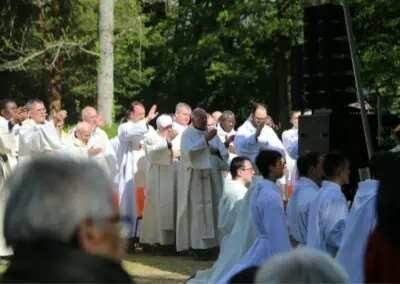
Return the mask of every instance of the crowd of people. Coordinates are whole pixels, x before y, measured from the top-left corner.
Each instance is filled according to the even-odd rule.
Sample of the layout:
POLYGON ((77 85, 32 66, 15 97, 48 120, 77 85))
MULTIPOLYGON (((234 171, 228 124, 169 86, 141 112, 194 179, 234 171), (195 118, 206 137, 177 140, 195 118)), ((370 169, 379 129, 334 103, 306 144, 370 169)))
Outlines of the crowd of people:
POLYGON ((376 153, 370 163, 371 179, 361 181, 350 211, 348 202, 342 192, 343 186, 349 183, 350 161, 340 153, 310 153, 298 156, 298 122, 301 112, 293 111, 290 118, 293 128, 283 132, 280 138, 264 104, 254 104, 247 120, 235 131, 235 114, 228 110, 211 114, 200 108, 193 109, 185 103, 177 103, 174 114, 158 114, 155 104, 147 113, 144 105, 136 101, 130 105, 115 137, 110 137, 101 129, 102 121, 95 108, 87 106, 82 109, 80 122, 68 132, 64 132, 65 111, 54 112, 48 118, 43 101, 32 99, 20 108, 11 98, 1 102, 0 133, 0 184, 3 194, 1 205, 0 231, 4 237, 0 238, 0 257, 14 256, 4 279, 28 281, 45 271, 37 266, 25 267, 36 254, 43 254, 47 265, 55 269, 43 279, 56 279, 57 275, 63 275, 65 281, 111 281, 113 276, 121 282, 128 281, 127 275, 116 263, 121 262, 126 240, 129 245, 139 242, 146 248, 156 248, 165 254, 189 252, 197 260, 217 259, 210 269, 197 272, 187 283, 273 282, 277 283, 300 282, 390 282, 399 280, 395 274, 398 248, 395 176, 399 171, 399 158, 394 152, 376 153), (143 217, 137 209, 139 191, 145 195, 143 217), (53 261, 62 251, 70 256, 58 264, 53 261), (73 270, 77 264, 87 265, 85 273, 73 270), (61 272, 63 264, 71 269, 71 276, 61 272), (95 278, 96 266, 104 267, 95 278), (388 266, 382 264, 386 258, 393 262, 388 266), (292 193, 287 189, 294 186, 292 193))

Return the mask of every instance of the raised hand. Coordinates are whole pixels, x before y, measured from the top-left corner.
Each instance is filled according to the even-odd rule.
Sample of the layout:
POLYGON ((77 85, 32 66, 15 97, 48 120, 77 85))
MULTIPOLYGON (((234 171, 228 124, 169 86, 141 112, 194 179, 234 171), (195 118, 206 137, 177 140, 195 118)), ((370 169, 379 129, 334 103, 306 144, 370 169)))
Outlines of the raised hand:
POLYGON ((157 105, 153 105, 148 113, 148 114, 146 118, 146 119, 148 123, 154 119, 158 116, 157 107, 157 105))
POLYGON ((211 140, 215 137, 217 133, 217 129, 213 129, 211 130, 205 131, 204 136, 206 140, 206 141, 210 141, 211 140))

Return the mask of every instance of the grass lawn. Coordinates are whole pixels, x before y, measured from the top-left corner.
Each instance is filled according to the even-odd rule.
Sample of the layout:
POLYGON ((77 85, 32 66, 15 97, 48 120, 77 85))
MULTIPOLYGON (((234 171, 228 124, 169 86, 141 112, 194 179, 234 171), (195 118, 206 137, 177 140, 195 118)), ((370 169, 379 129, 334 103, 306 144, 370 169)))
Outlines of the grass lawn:
POLYGON ((213 263, 212 261, 206 262, 193 260, 193 258, 186 256, 179 256, 169 257, 146 254, 139 251, 137 254, 127 257, 124 262, 124 267, 134 278, 137 283, 184 283, 188 278, 199 270, 211 267, 213 263))
MULTIPOLYGON (((133 276, 136 283, 184 283, 188 278, 199 270, 211 267, 213 263, 212 261, 207 262, 195 261, 190 256, 175 256, 171 257, 155 256, 138 251, 138 252, 125 258, 123 265, 127 272, 133 276)), ((0 265, 0 274, 6 270, 6 265, 0 265)))

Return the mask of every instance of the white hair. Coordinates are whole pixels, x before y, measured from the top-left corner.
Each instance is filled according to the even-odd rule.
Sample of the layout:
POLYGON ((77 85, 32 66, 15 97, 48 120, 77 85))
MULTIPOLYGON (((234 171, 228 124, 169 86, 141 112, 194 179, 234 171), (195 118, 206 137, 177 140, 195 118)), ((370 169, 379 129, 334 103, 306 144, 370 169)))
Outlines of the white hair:
POLYGON ((81 114, 81 120, 84 121, 85 121, 89 111, 95 111, 97 114, 97 110, 93 107, 91 106, 87 106, 83 108, 81 114))
POLYGON ((185 108, 189 110, 190 111, 192 111, 191 107, 188 104, 181 102, 177 104, 175 108, 175 112, 177 113, 178 112, 182 109, 185 108))
POLYGON ((4 222, 4 234, 7 245, 14 246, 20 242, 31 243, 39 240, 50 239, 66 242, 70 241, 76 231, 79 224, 84 218, 90 218, 95 222, 102 221, 113 214, 112 184, 103 171, 97 163, 88 161, 78 161, 53 155, 45 156, 34 159, 18 167, 6 184, 6 193, 9 197, 7 201, 4 222))
POLYGON ((317 250, 308 248, 299 248, 293 251, 277 255, 265 263, 258 272, 256 276, 256 283, 270 283, 274 284, 283 283, 350 283, 349 279, 346 273, 339 264, 334 261, 330 256, 317 250))

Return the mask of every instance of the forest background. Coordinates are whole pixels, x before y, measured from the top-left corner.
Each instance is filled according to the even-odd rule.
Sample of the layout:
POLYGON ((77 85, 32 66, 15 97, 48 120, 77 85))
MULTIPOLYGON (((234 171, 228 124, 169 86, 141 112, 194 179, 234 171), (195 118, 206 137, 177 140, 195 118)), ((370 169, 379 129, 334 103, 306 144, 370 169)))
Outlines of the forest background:
MULTIPOLYGON (((83 106, 92 105, 101 108, 104 103, 112 104, 112 120, 117 123, 123 116, 132 100, 141 100, 148 108, 156 102, 160 112, 173 112, 176 103, 182 101, 194 106, 201 106, 210 111, 230 109, 237 114, 239 123, 247 117, 250 104, 256 100, 268 103, 270 116, 283 128, 289 127, 290 99, 290 46, 303 43, 303 14, 305 6, 337 1, 263 0, 1 0, 0 6, 0 98, 11 97, 21 103, 36 97, 44 100, 50 109, 64 108, 68 111, 68 124, 75 123, 83 106), (102 5, 107 5, 111 1, 114 5, 112 13, 113 21, 113 100, 106 102, 98 100, 98 90, 102 88, 98 79, 101 54, 100 39, 102 17, 99 12, 102 5)), ((361 63, 361 79, 369 102, 374 108, 380 95, 384 111, 400 115, 400 0, 349 0, 354 13, 354 29, 358 53, 361 63)))

